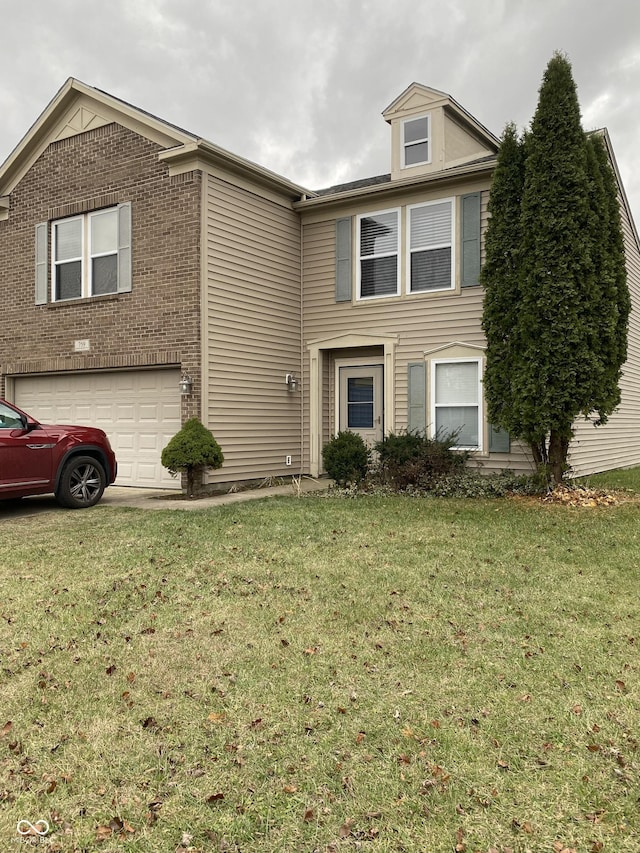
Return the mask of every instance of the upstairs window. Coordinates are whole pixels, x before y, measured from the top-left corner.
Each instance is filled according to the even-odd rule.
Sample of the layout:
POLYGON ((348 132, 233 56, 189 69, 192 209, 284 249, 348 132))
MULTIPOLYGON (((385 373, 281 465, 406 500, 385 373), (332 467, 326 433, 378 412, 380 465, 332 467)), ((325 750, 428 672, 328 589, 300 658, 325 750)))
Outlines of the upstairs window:
POLYGON ((454 289, 453 239, 454 203, 453 198, 441 201, 409 207, 409 276, 408 289, 410 293, 454 289))
POLYGON ((390 210, 358 217, 358 241, 359 251, 358 274, 358 299, 385 296, 394 296, 399 294, 399 278, 400 272, 398 258, 399 236, 399 210, 390 210))
POLYGON ((51 219, 35 225, 35 304, 39 305, 118 293, 126 293, 132 291, 132 207, 129 201, 113 207, 106 207, 60 219, 51 219))
POLYGON ((431 163, 430 115, 426 115, 421 117, 405 120, 402 124, 402 168, 431 163))
POLYGON ((118 212, 116 207, 59 221, 52 223, 52 279, 53 301, 72 299, 116 293, 118 282, 118 212))

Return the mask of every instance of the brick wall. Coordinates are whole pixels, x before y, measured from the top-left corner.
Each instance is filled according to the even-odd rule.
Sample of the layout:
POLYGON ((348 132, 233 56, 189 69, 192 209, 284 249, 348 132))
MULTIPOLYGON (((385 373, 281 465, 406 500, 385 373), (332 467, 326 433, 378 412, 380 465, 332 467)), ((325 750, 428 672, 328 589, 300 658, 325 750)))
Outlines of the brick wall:
POLYGON ((201 172, 193 172, 170 179, 167 166, 157 160, 158 145, 116 124, 112 124, 50 144, 11 194, 9 218, 0 222, 0 285, 2 304, 0 339, 0 397, 5 391, 7 375, 52 371, 158 365, 177 363, 194 378, 194 396, 183 399, 183 418, 199 414, 200 370, 200 217, 201 172), (37 223, 123 202, 132 203, 132 292, 44 305, 35 305, 35 227, 37 223), (90 340, 89 353, 75 353, 74 340, 90 340))

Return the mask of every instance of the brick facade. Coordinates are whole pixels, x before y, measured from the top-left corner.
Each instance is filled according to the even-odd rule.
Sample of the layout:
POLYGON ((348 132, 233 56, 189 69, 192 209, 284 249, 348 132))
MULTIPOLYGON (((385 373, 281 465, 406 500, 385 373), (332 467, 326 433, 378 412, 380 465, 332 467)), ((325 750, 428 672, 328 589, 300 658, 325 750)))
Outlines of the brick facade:
POLYGON ((177 364, 194 379, 194 394, 183 399, 183 419, 198 414, 201 382, 200 310, 200 207, 202 180, 199 170, 170 178, 167 166, 158 160, 159 146, 117 124, 111 124, 50 144, 11 193, 9 218, 0 222, 0 258, 11 258, 11 265, 3 265, 3 331, 0 337, 0 397, 6 392, 6 377, 24 374, 177 364), (35 305, 35 224, 125 202, 132 204, 132 292, 42 305, 35 305), (86 354, 74 352, 74 341, 89 339, 91 348, 86 354))

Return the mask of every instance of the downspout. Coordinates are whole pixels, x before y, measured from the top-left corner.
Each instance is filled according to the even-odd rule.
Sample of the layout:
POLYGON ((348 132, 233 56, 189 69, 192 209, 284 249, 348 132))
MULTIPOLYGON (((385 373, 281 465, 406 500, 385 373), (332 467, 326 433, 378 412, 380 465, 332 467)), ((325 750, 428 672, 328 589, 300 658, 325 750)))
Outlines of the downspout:
POLYGON ((303 285, 304 279, 304 258, 303 227, 302 216, 298 213, 299 221, 299 229, 300 249, 299 253, 300 261, 299 281, 300 285, 300 320, 299 324, 300 334, 300 372, 301 382, 300 405, 300 467, 299 474, 301 478, 304 470, 304 396, 306 392, 306 383, 304 380, 304 295, 303 285))

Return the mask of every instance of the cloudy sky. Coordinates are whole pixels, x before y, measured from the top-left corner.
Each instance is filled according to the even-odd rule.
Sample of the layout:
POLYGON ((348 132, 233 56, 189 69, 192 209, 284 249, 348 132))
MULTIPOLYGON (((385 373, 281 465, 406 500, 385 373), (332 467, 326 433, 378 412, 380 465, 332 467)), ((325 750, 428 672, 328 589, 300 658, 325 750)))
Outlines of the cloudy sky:
POLYGON ((380 114, 413 80, 447 92, 498 136, 508 121, 527 127, 533 114, 544 68, 555 50, 564 51, 572 65, 586 129, 608 126, 636 222, 640 227, 640 2, 634 0, 324 0, 109 0, 0 0, 0 162, 4 161, 68 77, 74 76, 312 189, 389 171, 389 130, 380 114))

